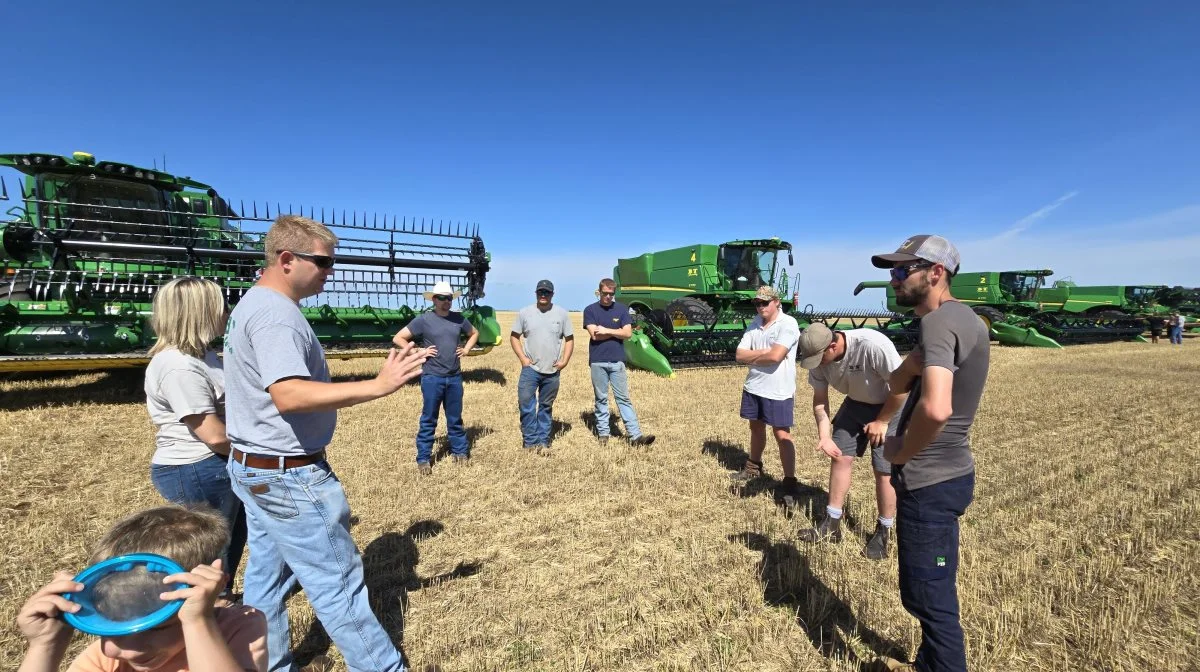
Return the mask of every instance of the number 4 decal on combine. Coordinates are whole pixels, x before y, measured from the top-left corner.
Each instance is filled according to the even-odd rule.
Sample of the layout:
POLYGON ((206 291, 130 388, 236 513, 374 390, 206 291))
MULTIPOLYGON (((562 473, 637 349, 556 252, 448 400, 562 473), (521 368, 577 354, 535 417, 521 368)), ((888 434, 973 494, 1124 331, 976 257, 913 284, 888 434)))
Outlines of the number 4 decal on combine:
POLYGON ((694 263, 696 260, 696 252, 693 250, 691 254, 690 261, 694 263))

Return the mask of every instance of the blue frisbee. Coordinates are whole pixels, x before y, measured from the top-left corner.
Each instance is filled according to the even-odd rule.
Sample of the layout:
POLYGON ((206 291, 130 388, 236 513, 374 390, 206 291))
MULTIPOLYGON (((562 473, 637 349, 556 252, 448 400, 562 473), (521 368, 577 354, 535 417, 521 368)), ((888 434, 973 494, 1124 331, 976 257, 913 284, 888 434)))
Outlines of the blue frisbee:
POLYGON ((117 556, 90 566, 73 578, 85 586, 81 592, 64 594, 66 599, 82 606, 78 612, 62 614, 64 618, 73 628, 89 634, 101 636, 121 636, 145 631, 158 626, 177 613, 183 604, 183 599, 164 601, 159 597, 162 592, 187 588, 187 584, 178 583, 173 586, 162 582, 165 576, 186 571, 172 560, 159 555, 142 553, 117 556))

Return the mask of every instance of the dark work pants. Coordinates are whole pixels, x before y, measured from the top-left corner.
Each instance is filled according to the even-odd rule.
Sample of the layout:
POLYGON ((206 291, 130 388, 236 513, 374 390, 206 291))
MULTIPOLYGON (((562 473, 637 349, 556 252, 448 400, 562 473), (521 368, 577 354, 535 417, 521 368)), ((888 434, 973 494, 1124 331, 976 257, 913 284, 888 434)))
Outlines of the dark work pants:
POLYGON ((956 588, 956 578, 959 560, 959 520, 973 499, 975 474, 970 474, 913 490, 906 490, 893 475, 897 496, 897 518, 896 527, 901 601, 906 610, 920 622, 923 636, 914 664, 922 672, 966 671, 966 656, 956 588))

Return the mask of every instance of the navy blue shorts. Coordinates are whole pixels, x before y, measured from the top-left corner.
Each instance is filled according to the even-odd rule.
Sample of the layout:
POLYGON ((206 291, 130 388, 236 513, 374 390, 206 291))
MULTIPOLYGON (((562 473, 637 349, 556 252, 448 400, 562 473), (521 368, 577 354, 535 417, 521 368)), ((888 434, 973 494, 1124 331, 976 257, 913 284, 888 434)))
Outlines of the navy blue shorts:
POLYGON ((761 397, 743 390, 740 415, 744 419, 761 421, 775 428, 790 428, 793 423, 794 398, 783 400, 777 400, 761 397))

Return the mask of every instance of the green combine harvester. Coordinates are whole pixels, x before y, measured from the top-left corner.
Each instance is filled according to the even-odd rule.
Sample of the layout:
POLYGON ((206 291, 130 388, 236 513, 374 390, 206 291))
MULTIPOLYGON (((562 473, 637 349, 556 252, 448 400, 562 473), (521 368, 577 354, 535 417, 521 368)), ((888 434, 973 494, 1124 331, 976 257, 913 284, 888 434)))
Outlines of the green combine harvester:
MULTIPOLYGON (((1162 301, 1168 289, 1164 286, 1079 286, 1068 280, 1058 280, 1048 287, 1044 284, 1053 271, 1045 269, 996 272, 960 272, 951 282, 951 292, 955 298, 970 306, 988 327, 993 338, 1002 344, 1057 348, 1071 344, 1142 340, 1149 316, 1165 316, 1173 309, 1162 301)), ((865 288, 885 288, 887 292, 887 309, 900 313, 912 311, 896 304, 894 291, 887 281, 862 282, 853 290, 856 296, 865 288)))
POLYGON ((629 365, 665 376, 673 376, 676 368, 732 364, 742 334, 757 314, 750 302, 760 285, 774 286, 781 298, 781 309, 795 317, 803 328, 812 323, 881 329, 910 345, 916 340, 912 317, 889 312, 853 311, 818 313, 809 306, 800 311, 795 293, 789 295, 789 280, 778 254, 786 251, 788 267, 793 265, 792 244, 777 238, 733 241, 722 244, 699 244, 639 255, 633 258, 619 259, 612 275, 617 284, 616 299, 630 307, 635 327, 633 336, 624 343, 629 365))
MULTIPOLYGON (((175 277, 192 274, 219 282, 231 307, 252 286, 263 263, 263 238, 273 219, 271 206, 235 209, 209 185, 160 170, 97 159, 78 151, 71 157, 37 153, 0 155, 0 165, 22 173, 11 197, 5 180, 0 176, 0 200, 16 202, 0 218, 0 371, 44 371, 143 367, 155 339, 149 320, 154 290, 175 277)), ((355 214, 348 219, 343 209, 339 220, 332 211, 275 206, 274 214, 301 214, 324 222, 338 236, 337 269, 322 293, 303 302, 302 309, 331 359, 381 355, 395 334, 423 309, 422 291, 443 279, 462 292, 461 310, 481 334, 474 355, 500 344, 500 329, 492 308, 480 305, 490 261, 477 227, 355 214)))

